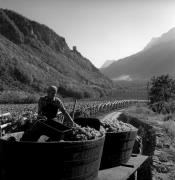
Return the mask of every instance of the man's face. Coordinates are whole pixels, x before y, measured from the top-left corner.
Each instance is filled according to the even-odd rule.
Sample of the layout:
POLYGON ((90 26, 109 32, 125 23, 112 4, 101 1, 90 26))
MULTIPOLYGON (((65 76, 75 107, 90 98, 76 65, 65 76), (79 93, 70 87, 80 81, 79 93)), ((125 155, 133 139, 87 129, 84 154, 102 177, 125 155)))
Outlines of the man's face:
POLYGON ((47 96, 51 99, 52 99, 56 96, 56 92, 57 93, 55 89, 51 89, 51 87, 47 92, 47 96))

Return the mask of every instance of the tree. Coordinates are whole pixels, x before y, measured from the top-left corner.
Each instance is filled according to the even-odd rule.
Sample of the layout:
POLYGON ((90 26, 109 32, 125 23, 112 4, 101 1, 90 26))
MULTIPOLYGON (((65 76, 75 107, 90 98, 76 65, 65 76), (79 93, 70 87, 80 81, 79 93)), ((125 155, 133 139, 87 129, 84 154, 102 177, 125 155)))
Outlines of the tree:
POLYGON ((163 111, 167 111, 167 108, 166 108, 169 102, 174 98, 175 92, 175 80, 173 79, 168 75, 163 75, 156 77, 154 76, 148 84, 148 91, 149 103, 152 109, 159 113, 163 111))

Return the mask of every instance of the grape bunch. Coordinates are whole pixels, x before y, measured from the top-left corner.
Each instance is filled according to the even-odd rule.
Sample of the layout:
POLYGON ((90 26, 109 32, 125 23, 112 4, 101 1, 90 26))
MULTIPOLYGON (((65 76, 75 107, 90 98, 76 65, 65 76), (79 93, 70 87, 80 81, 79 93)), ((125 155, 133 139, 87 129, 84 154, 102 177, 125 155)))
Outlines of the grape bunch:
POLYGON ((78 125, 77 125, 73 127, 71 132, 70 132, 64 137, 64 141, 83 141, 96 139, 100 137, 104 134, 103 131, 99 130, 101 131, 97 131, 96 129, 86 126, 88 127, 82 127, 78 125))
POLYGON ((107 132, 116 132, 131 131, 136 130, 136 128, 130 124, 126 123, 123 122, 115 119, 110 120, 106 119, 102 121, 102 124, 106 131, 107 132))

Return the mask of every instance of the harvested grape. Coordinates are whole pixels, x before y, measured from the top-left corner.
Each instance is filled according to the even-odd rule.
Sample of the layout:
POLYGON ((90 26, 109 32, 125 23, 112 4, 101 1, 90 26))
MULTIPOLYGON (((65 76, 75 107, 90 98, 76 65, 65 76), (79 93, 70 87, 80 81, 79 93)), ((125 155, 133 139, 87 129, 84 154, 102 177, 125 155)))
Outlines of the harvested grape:
POLYGON ((70 133, 69 131, 69 134, 65 136, 64 141, 82 141, 96 139, 102 136, 105 133, 102 130, 98 131, 96 129, 88 127, 82 127, 78 125, 76 125, 76 127, 75 125, 70 133))
POLYGON ((123 122, 116 119, 114 119, 110 120, 106 119, 102 121, 102 124, 106 131, 107 132, 118 132, 127 131, 131 131, 136 130, 136 128, 130 124, 126 123, 123 122))

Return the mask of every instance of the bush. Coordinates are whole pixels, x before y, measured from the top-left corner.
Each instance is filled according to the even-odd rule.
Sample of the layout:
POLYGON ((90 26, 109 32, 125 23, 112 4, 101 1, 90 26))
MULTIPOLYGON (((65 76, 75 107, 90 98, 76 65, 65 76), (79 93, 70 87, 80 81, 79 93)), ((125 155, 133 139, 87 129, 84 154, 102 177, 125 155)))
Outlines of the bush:
POLYGON ((148 95, 150 102, 149 100, 150 107, 151 107, 153 111, 160 113, 169 113, 171 108, 169 103, 171 102, 175 95, 175 80, 173 79, 168 75, 163 75, 156 77, 154 76, 151 80, 148 85, 148 95))
POLYGON ((163 101, 155 102, 157 103, 150 104, 151 109, 155 112, 156 112, 164 114, 174 113, 175 111, 175 101, 172 100, 172 101, 167 102, 163 101))

